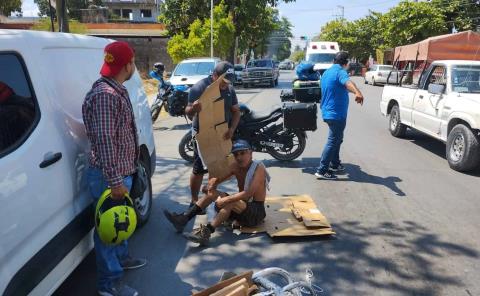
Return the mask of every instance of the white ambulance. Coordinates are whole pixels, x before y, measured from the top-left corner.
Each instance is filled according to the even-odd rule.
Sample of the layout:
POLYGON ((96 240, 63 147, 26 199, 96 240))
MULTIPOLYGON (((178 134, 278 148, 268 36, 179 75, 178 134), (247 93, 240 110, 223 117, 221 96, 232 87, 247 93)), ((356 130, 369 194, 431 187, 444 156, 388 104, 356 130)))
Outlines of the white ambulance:
POLYGON ((306 61, 310 62, 315 64, 314 69, 320 71, 320 74, 323 74, 324 71, 332 66, 335 55, 340 51, 339 46, 337 42, 320 42, 309 42, 306 52, 306 61))

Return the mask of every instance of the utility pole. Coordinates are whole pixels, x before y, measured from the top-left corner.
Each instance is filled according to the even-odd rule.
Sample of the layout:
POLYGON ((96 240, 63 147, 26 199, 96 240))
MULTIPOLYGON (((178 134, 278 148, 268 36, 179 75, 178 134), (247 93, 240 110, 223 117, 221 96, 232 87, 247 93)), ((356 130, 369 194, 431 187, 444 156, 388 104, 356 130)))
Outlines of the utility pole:
POLYGON ((59 28, 59 32, 69 32, 69 29, 67 15, 66 1, 64 0, 55 0, 56 2, 56 7, 57 17, 59 28))
POLYGON ((210 57, 213 58, 213 0, 211 0, 211 11, 210 15, 211 25, 211 40, 210 53, 210 57))
POLYGON ((344 6, 340 5, 337 5, 338 11, 339 13, 337 14, 332 15, 338 20, 339 19, 344 19, 344 6))

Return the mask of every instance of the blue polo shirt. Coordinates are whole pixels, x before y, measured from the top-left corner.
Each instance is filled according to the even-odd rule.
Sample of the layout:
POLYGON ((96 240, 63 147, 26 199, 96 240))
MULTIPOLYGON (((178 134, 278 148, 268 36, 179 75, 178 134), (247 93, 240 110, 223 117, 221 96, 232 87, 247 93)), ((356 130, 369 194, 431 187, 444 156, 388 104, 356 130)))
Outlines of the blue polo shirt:
POLYGON ((324 120, 343 120, 347 118, 347 116, 349 101, 348 91, 345 85, 350 79, 346 71, 338 64, 335 64, 325 71, 321 77, 321 87, 322 97, 321 106, 322 116, 324 120))

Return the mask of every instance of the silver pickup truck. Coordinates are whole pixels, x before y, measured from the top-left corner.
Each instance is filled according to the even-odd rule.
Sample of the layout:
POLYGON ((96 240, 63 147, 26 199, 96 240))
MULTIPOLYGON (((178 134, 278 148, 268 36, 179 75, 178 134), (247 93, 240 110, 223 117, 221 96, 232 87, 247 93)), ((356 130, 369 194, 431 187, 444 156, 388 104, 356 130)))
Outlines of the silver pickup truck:
POLYGON ((278 85, 279 70, 275 65, 274 61, 269 59, 260 59, 258 60, 251 60, 247 63, 246 67, 243 71, 242 76, 242 82, 244 87, 247 88, 251 86, 260 84, 264 84, 268 85, 272 87, 278 85))
POLYGON ((384 87, 380 106, 382 114, 389 117, 389 129, 391 134, 396 137, 404 136, 407 128, 412 128, 442 141, 446 143, 446 157, 451 168, 460 171, 469 171, 480 167, 480 61, 445 60, 433 62, 424 72, 417 85, 410 82, 407 74, 402 77, 403 82, 400 86, 388 85, 384 87))

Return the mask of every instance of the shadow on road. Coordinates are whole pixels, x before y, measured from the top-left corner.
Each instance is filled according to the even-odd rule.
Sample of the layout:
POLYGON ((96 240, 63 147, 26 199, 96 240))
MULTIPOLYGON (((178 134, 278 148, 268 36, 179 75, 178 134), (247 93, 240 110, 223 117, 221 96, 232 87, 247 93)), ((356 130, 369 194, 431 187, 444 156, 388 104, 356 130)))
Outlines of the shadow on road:
POLYGON ((387 222, 379 224, 375 227, 362 225, 359 221, 346 221, 332 225, 337 234, 336 239, 320 240, 297 239, 281 240, 273 242, 269 238, 240 236, 225 232, 220 235, 216 234, 212 240, 212 247, 208 248, 191 247, 184 255, 196 257, 190 261, 191 272, 185 272, 184 276, 193 277, 206 286, 213 284, 218 280, 219 273, 225 271, 239 271, 277 266, 286 269, 299 278, 304 275, 307 268, 311 269, 316 276, 314 283, 325 289, 328 295, 364 295, 373 289, 379 294, 390 292, 396 295, 438 295, 440 286, 444 288, 451 287, 458 288, 463 285, 461 275, 440 269, 434 262, 441 258, 461 258, 466 261, 479 257, 478 252, 471 248, 443 240, 425 228, 411 221, 404 221, 398 224, 387 222), (382 241, 383 250, 374 249, 375 241, 382 241))

